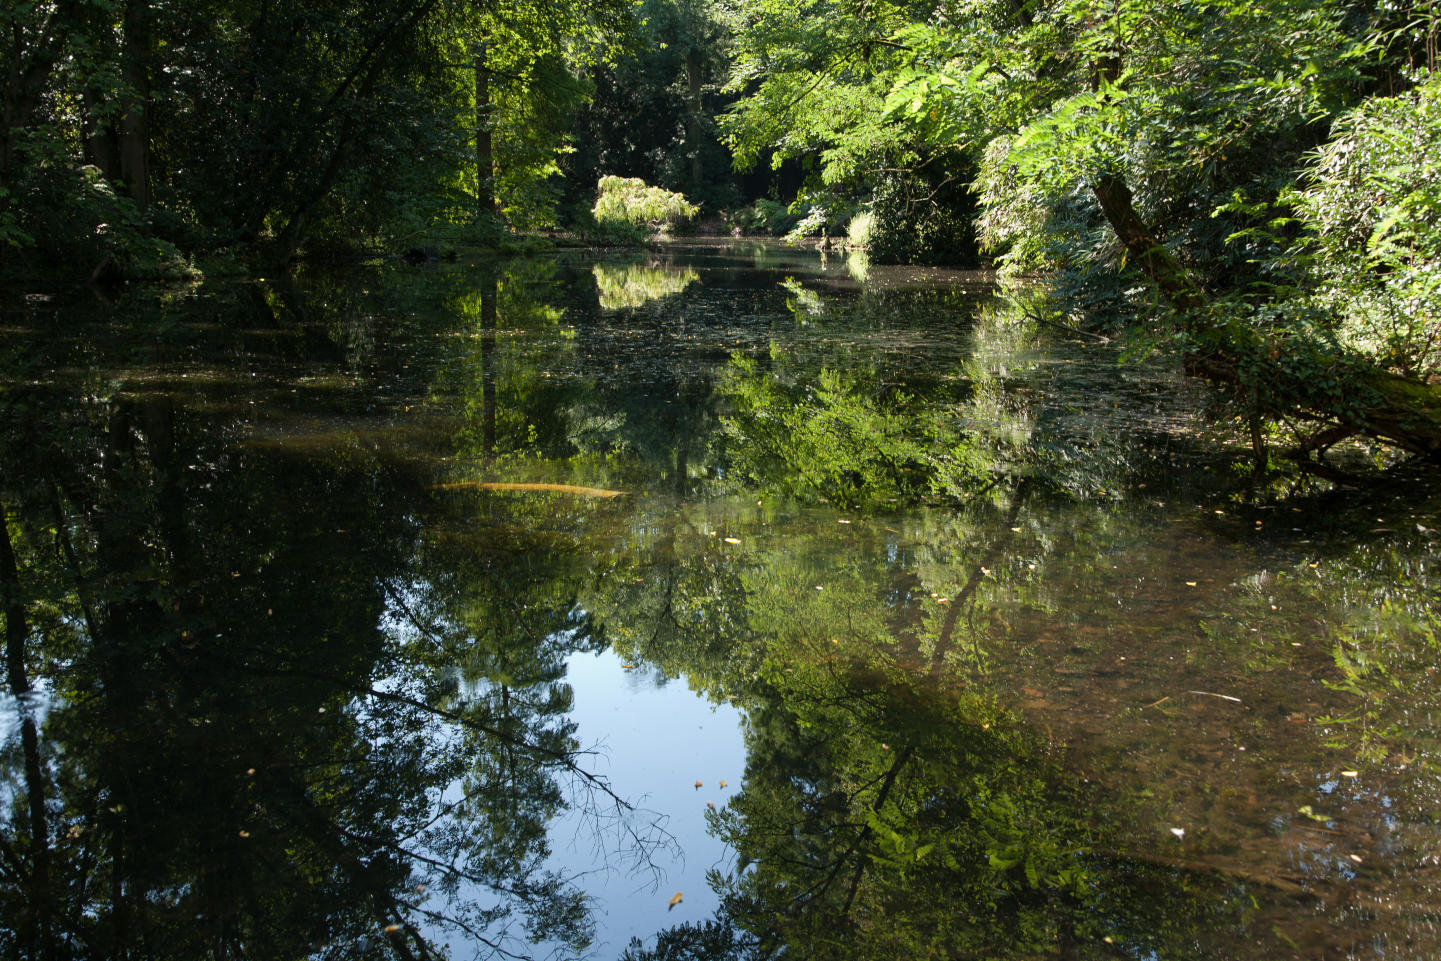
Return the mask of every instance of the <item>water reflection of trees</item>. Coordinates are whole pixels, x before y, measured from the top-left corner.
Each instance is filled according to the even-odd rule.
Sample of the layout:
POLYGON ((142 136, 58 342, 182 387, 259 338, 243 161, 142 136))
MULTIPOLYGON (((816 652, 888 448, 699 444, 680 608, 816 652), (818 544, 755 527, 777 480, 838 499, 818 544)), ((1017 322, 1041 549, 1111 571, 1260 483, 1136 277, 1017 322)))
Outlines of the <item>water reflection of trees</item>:
POLYGON ((578 891, 545 870, 545 824, 589 784, 622 844, 639 824, 577 765, 563 660, 606 643, 747 712, 749 761, 744 790, 711 821, 745 865, 713 880, 725 897, 717 922, 666 931, 656 956, 1194 956, 1315 953, 1404 930, 1426 945, 1433 888, 1424 807, 1433 739, 1410 720, 1432 710, 1434 506, 1307 502, 1246 494, 1176 513, 1192 482, 1169 474, 1185 443, 1134 444, 1142 429, 1091 365, 1048 358, 1030 329, 997 312, 937 339, 884 318, 958 309, 959 296, 891 291, 827 298, 815 320, 792 323, 773 278, 742 292, 763 320, 721 329, 701 289, 606 320, 588 271, 564 294, 556 266, 534 266, 316 298, 279 285, 205 335, 262 354, 249 387, 204 360, 203 338, 173 322, 144 378, 95 366, 106 352, 77 339, 73 355, 32 361, 18 385, 58 366, 96 370, 68 386, 15 388, 5 395, 4 499, 13 566, 0 551, 10 688, 23 712, 3 748, 11 781, 0 861, 1 948, 15 957, 250 953, 420 956, 448 938, 518 952, 529 936, 580 941, 587 931, 578 891), (501 493, 445 483, 481 479, 623 486, 642 495, 603 501, 556 493, 501 493), (1304 546, 1282 534, 1293 509, 1340 518, 1330 538, 1304 546), (1228 701, 1201 692, 1201 678, 1226 678, 1228 701), (862 445, 835 459, 827 431, 862 445))
MULTIPOLYGON (((722 386, 729 401, 725 456, 763 490, 859 511, 784 518, 785 503, 696 511, 654 535, 660 563, 640 582, 615 577, 606 600, 593 601, 626 653, 748 711, 746 788, 711 823, 738 853, 739 869, 712 877, 724 900, 718 924, 673 928, 628 957, 736 957, 782 951, 804 957, 1305 955, 1345 944, 1383 953, 1388 934, 1425 941, 1431 912, 1398 918, 1392 896, 1418 907, 1432 901, 1422 814, 1410 801, 1404 831, 1392 818, 1399 792, 1425 805, 1426 777, 1403 773, 1427 753, 1408 718, 1435 701, 1402 681, 1434 646, 1435 626, 1414 545, 1381 562, 1354 555, 1355 533, 1326 549, 1333 562, 1309 565, 1312 583, 1273 565, 1293 548, 1273 528, 1255 549, 1246 538, 1308 506, 1296 490, 1278 504, 1260 487, 1203 516, 1247 519, 1189 526, 1163 503, 1194 482, 1166 474, 1189 456, 1164 419, 1137 423, 1134 411, 1159 402, 1165 379, 1100 390, 1094 363, 1035 364, 1034 331, 998 314, 978 321, 961 383, 920 400, 887 390, 885 366, 811 341, 732 362, 722 386), (1332 752, 1352 743, 1378 768, 1353 792, 1332 752), (931 498, 955 510, 891 513, 892 505, 931 498), (974 472, 946 484, 948 465, 963 458, 974 472), (1350 621, 1319 646, 1317 623, 1350 621), (1377 837, 1404 838, 1409 849, 1372 849, 1377 837), (1284 719, 1278 731, 1253 712, 1269 709, 1284 719), (1197 677, 1230 679, 1212 694, 1197 677), (1304 919, 1329 916, 1330 932, 1304 919), (733 924, 749 937, 721 936, 733 924)), ((1373 507, 1345 504, 1357 521, 1373 507)))
POLYGON ((592 268, 599 291, 600 306, 607 310, 636 309, 648 303, 681 292, 701 277, 694 268, 651 263, 618 265, 598 264, 592 268))
MULTIPOLYGON (((266 299, 268 320, 244 315, 246 338, 283 345, 283 360, 248 357, 266 376, 306 360, 292 334, 333 324, 323 365, 290 381, 310 393, 303 428, 317 406, 337 411, 322 447, 285 425, 294 397, 273 406, 273 387, 220 368, 197 389, 181 383, 181 367, 148 368, 141 376, 98 365, 88 377, 26 389, 10 378, 3 409, 5 537, 0 555, 11 710, 19 711, 18 737, 6 737, 4 759, 11 778, 0 847, 0 951, 11 957, 430 957, 447 942, 508 955, 533 942, 578 948, 592 930, 581 890, 547 868, 546 825, 568 803, 583 803, 643 850, 656 839, 604 782, 585 773, 564 714, 570 700, 560 667, 567 652, 597 643, 587 624, 573 620, 573 551, 513 518, 497 518, 494 539, 445 539, 433 518, 456 508, 456 495, 430 492, 425 461, 388 459, 365 433, 383 425, 362 414, 377 379, 407 382, 402 366, 367 371, 367 346, 395 335, 372 303, 360 328, 307 302, 303 318, 280 297, 266 299), (336 387, 335 356, 350 357, 354 374, 336 387), (246 407, 271 406, 269 427, 246 407)), ((101 363, 109 358, 81 335, 70 348, 101 363)))

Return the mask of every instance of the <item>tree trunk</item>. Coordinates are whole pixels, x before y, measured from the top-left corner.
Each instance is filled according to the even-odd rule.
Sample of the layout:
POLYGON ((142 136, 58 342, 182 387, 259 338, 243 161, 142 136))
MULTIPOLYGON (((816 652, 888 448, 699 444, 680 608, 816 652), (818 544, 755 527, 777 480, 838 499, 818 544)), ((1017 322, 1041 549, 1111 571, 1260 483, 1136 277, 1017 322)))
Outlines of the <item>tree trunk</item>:
POLYGON ((107 180, 117 183, 121 178, 120 154, 113 126, 100 118, 106 104, 102 92, 92 87, 87 87, 82 94, 86 113, 85 137, 83 147, 83 155, 86 162, 96 167, 107 180))
POLYGON ((143 213, 150 203, 149 151, 150 65, 153 34, 151 13, 145 0, 132 0, 126 6, 123 19, 124 44, 121 58, 123 79, 126 86, 118 140, 120 177, 128 193, 143 213))
POLYGON ((477 214, 489 214, 499 219, 500 213, 498 200, 495 194, 495 172, 493 142, 493 106, 491 98, 487 46, 483 43, 475 45, 473 63, 474 75, 477 214))
POLYGON ((7 681, 21 717, 21 736, 25 775, 25 789, 30 825, 30 875, 27 886, 28 906, 20 926, 20 943, 27 956, 47 961, 55 955, 52 934, 52 910, 49 873, 50 849, 45 794, 45 779, 39 751, 38 727, 32 710, 25 702, 31 691, 25 661, 25 646, 30 632, 19 578, 18 565, 9 536, 7 511, 0 504, 0 589, 6 624, 6 659, 7 681))

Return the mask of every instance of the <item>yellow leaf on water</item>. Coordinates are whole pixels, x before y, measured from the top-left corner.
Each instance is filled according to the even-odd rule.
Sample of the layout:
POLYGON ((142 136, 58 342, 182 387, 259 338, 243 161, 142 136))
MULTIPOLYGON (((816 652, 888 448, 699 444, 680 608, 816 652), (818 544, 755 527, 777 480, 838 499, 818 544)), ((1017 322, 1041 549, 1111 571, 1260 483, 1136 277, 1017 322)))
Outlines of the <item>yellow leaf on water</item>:
POLYGON ((668 910, 673 909, 676 905, 681 903, 683 899, 682 893, 678 891, 668 900, 668 910))

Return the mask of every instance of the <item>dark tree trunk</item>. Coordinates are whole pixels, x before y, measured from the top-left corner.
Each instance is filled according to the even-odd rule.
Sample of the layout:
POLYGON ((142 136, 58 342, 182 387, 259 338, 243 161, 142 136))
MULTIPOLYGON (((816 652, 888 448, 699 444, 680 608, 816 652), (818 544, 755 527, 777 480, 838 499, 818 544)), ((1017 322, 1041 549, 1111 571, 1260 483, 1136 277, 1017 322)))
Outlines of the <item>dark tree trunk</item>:
POLYGON ((120 154, 114 127, 100 118, 106 106, 102 92, 88 86, 83 95, 87 119, 83 151, 86 162, 95 166, 108 181, 117 182, 121 179, 120 154))
POLYGON ((495 167, 493 137, 493 107, 491 95, 487 47, 483 42, 475 46, 473 63, 474 77, 475 114, 476 185, 477 211, 481 216, 488 214, 499 218, 499 205, 495 190, 495 167))
POLYGON ((120 177, 129 195, 143 212, 151 200, 149 163, 150 60, 153 40, 152 15, 145 0, 132 0, 126 5, 123 21, 122 77, 126 85, 118 139, 120 177))

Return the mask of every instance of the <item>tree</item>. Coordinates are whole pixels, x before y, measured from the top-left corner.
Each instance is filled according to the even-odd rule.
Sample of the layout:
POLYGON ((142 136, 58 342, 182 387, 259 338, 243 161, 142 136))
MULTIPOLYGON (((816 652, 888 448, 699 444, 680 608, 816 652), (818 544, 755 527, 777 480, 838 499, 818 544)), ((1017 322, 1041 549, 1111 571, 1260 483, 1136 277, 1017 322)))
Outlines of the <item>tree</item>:
MULTIPOLYGON (((1256 417, 1278 417, 1316 426, 1301 430, 1301 450, 1323 449, 1346 435, 1365 434, 1427 456, 1438 451, 1438 399, 1424 383, 1394 377, 1405 369, 1390 358, 1366 354, 1307 325, 1273 322, 1297 278, 1284 272, 1296 232, 1256 229, 1276 220, 1270 205, 1282 200, 1309 152, 1325 142, 1331 122, 1376 86, 1365 59, 1378 48, 1378 21, 1348 4, 1303 0, 1285 4, 1222 3, 1159 9, 1147 4, 1035 6, 998 9, 958 36, 923 25, 905 34, 920 54, 912 75, 891 92, 892 114, 932 139, 984 145, 982 234, 1018 268, 1061 269, 1062 283, 1089 300, 1125 300, 1108 278, 1140 273, 1155 296, 1126 306, 1134 317, 1176 334, 1191 370, 1229 386, 1256 417), (1116 267, 1115 273, 1087 271, 1097 261, 1116 267)), ((1395 60, 1381 71, 1388 82, 1396 80, 1395 60)))
POLYGON ((565 119, 588 92, 582 74, 606 56, 630 23, 619 0, 596 4, 551 0, 492 7, 461 0, 413 0, 200 4, 129 0, 107 5, 60 0, 54 4, 8 3, 0 12, 11 68, 0 82, 4 135, 0 151, 0 239, 12 252, 40 245, 90 266, 107 253, 121 272, 147 272, 157 237, 189 249, 263 250, 270 261, 288 262, 307 244, 341 246, 409 235, 440 222, 470 223, 496 205, 522 227, 547 220, 545 187, 566 140, 565 119))

